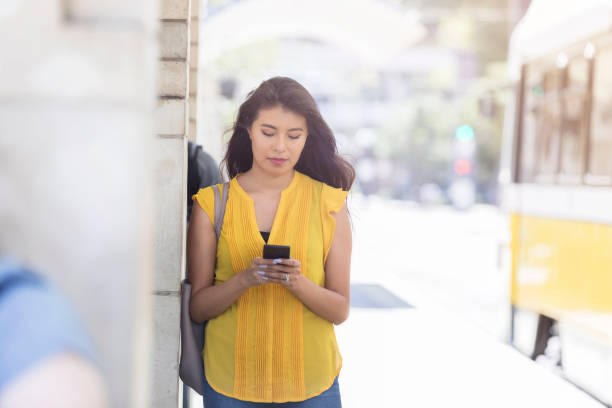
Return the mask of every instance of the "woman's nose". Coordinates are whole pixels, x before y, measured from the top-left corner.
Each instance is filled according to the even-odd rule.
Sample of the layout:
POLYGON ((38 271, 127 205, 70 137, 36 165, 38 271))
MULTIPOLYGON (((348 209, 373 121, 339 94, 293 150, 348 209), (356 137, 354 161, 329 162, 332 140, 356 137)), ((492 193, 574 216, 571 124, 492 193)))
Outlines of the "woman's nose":
POLYGON ((284 151, 285 149, 285 141, 283 136, 281 135, 279 135, 276 139, 274 145, 275 150, 280 151, 284 151))

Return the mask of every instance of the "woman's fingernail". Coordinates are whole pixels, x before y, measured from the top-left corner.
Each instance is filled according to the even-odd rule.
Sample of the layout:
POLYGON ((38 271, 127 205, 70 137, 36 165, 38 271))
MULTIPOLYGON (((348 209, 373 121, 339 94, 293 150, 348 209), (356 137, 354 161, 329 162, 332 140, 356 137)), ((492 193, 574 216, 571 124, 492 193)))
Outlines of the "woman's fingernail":
POLYGON ((257 273, 261 275, 264 275, 265 273, 265 271, 259 271, 258 269, 257 273))
POLYGON ((278 264, 282 263, 282 259, 278 258, 279 259, 275 259, 271 262, 274 264, 278 264))
POLYGON ((265 268, 269 267, 266 265, 260 265, 257 267, 265 269, 265 268))
POLYGON ((263 275, 262 279, 268 281, 269 281, 269 278, 264 276, 263 275))

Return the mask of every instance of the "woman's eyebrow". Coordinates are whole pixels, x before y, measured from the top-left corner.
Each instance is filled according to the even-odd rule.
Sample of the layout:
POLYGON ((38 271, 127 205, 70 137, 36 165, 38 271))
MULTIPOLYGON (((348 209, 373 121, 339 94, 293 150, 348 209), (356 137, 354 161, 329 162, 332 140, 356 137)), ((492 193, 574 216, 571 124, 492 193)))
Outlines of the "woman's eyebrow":
MULTIPOLYGON (((266 123, 260 125, 263 127, 265 127, 270 128, 276 130, 278 129, 274 126, 269 124, 264 124, 266 123)), ((301 128, 292 128, 288 130, 291 131, 303 131, 303 129, 301 128)))

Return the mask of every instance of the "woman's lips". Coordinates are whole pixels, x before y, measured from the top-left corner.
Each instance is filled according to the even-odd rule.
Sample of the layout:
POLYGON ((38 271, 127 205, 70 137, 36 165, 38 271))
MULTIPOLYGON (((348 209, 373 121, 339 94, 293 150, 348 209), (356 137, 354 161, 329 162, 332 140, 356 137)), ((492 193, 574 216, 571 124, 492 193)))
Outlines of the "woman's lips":
POLYGON ((274 164, 278 166, 281 165, 287 161, 287 159, 271 158, 268 159, 274 164))

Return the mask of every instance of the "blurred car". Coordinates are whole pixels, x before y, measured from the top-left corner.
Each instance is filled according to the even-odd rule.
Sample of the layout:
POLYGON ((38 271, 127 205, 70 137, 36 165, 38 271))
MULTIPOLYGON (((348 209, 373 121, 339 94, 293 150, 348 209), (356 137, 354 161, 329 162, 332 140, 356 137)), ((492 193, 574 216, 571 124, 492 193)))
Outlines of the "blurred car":
POLYGON ((419 191, 419 202, 424 205, 438 205, 443 204, 445 200, 443 191, 439 185, 435 183, 425 183, 420 186, 419 191))
POLYGON ((469 178, 461 178, 454 181, 450 186, 448 190, 448 196, 450 201, 454 207, 460 210, 467 210, 476 202, 476 187, 474 181, 469 178))

